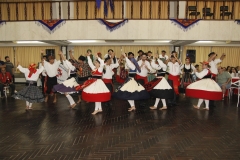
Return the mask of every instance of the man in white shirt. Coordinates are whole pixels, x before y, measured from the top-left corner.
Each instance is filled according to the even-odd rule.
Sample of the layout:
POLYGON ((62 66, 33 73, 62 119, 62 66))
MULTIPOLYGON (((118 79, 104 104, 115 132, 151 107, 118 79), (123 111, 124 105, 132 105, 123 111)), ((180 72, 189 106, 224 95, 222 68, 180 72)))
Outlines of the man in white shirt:
POLYGON ((170 58, 166 55, 166 51, 164 50, 163 49, 160 56, 159 54, 159 58, 164 62, 170 58))
POLYGON ((180 64, 178 62, 176 57, 174 56, 176 55, 171 55, 170 59, 168 60, 169 62, 167 63, 169 70, 168 68, 169 77, 168 75, 169 84, 173 87, 174 91, 174 97, 173 99, 169 99, 168 101, 168 105, 171 106, 175 106, 177 105, 176 100, 176 99, 179 94, 179 89, 178 89, 180 85, 180 64))
POLYGON ((220 58, 221 59, 216 59, 217 55, 215 52, 211 52, 208 56, 209 57, 208 61, 210 66, 211 66, 210 70, 212 74, 212 79, 213 79, 215 80, 218 73, 218 63, 222 62, 222 61, 225 57, 226 55, 223 53, 220 58))
MULTIPOLYGON (((42 90, 43 96, 45 93, 44 92, 44 88, 46 75, 45 67, 44 69, 40 75, 41 79, 42 90)), ((43 58, 46 62, 47 59, 47 56, 42 54, 41 53, 42 60, 43 58)), ((39 69, 42 65, 42 62, 39 62, 39 69)))
POLYGON ((141 72, 137 71, 136 77, 136 81, 143 85, 147 83, 148 81, 147 77, 149 72, 153 71, 153 70, 150 64, 147 60, 147 54, 143 53, 141 57, 142 57, 141 60, 138 61, 138 65, 140 66, 141 72))
POLYGON ((135 57, 136 61, 142 60, 141 59, 143 53, 145 53, 141 50, 138 51, 138 55, 139 56, 135 57))
MULTIPOLYGON (((52 90, 54 85, 57 85, 58 84, 57 81, 58 70, 59 66, 61 63, 61 61, 60 60, 56 60, 55 57, 51 56, 48 57, 49 62, 48 62, 44 60, 44 67, 47 75, 47 79, 46 86, 47 87, 45 101, 46 103, 48 100, 48 96, 53 93, 54 94, 54 98, 53 103, 56 103, 56 93, 52 90)), ((61 55, 60 52, 59 55, 61 55)))

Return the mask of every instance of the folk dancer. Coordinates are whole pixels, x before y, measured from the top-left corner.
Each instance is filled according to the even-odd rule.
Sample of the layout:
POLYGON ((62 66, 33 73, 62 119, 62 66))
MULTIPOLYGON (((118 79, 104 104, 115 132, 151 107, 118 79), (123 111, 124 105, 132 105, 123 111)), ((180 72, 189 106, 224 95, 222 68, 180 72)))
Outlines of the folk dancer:
MULTIPOLYGON (((37 81, 39 77, 39 76, 43 70, 44 69, 42 65, 39 69, 36 69, 36 64, 32 63, 33 64, 30 64, 28 68, 23 68, 18 62, 17 68, 18 68, 20 72, 24 73, 26 80, 26 87, 23 89, 17 92, 13 95, 14 98, 19 99, 26 101, 26 110, 31 110, 32 108, 32 104, 35 103, 39 103, 44 101, 44 96, 37 86, 37 81)), ((44 63, 43 61, 42 63, 44 63)))
POLYGON ((128 54, 130 58, 131 56, 131 62, 128 57, 126 57, 125 53, 123 53, 121 54, 125 57, 126 63, 127 68, 129 68, 129 77, 125 82, 125 83, 118 87, 118 89, 113 93, 113 97, 117 98, 118 99, 127 100, 129 103, 131 107, 127 110, 129 111, 133 111, 136 110, 135 103, 134 101, 136 100, 140 100, 147 99, 150 97, 148 93, 145 89, 140 83, 136 82, 133 76, 135 76, 136 72, 133 71, 137 70, 140 74, 141 70, 136 61, 133 57, 134 56, 132 52, 129 52, 128 54))
POLYGON ((198 103, 197 105, 194 105, 194 108, 199 109, 203 101, 205 101, 206 107, 203 109, 208 110, 209 110, 209 100, 221 100, 222 98, 222 91, 218 84, 212 79, 210 78, 212 77, 210 69, 209 62, 203 61, 202 64, 202 69, 204 69, 200 72, 199 73, 194 70, 195 73, 198 78, 202 80, 200 80, 195 82, 187 86, 186 91, 186 96, 192 97, 195 98, 199 98, 198 103))

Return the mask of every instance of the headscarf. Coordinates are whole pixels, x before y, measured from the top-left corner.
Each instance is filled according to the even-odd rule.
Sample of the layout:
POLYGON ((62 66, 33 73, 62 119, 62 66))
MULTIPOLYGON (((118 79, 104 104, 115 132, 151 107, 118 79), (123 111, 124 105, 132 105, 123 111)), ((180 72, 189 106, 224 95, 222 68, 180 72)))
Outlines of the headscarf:
POLYGON ((31 74, 35 74, 37 70, 36 71, 36 67, 35 69, 36 65, 37 64, 34 63, 30 64, 28 68, 30 72, 29 71, 28 78, 29 78, 33 75, 31 74))

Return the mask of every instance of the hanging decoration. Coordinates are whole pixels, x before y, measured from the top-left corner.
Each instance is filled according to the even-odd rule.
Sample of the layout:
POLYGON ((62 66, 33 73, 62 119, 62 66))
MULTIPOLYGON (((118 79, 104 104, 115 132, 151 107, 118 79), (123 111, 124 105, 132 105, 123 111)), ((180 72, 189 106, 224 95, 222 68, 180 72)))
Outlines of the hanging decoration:
POLYGON ((240 19, 236 19, 235 22, 240 25, 240 19))
POLYGON ((190 29, 202 19, 170 19, 174 25, 178 25, 179 27, 185 31, 188 31, 186 30, 190 29))
POLYGON ((36 24, 40 26, 40 25, 47 31, 51 34, 53 33, 59 28, 67 22, 64 20, 39 20, 35 22, 37 23, 36 24))
POLYGON ((107 30, 113 31, 119 28, 124 25, 124 24, 128 22, 128 19, 124 19, 117 22, 116 21, 115 19, 114 22, 110 22, 110 20, 99 19, 99 22, 104 25, 106 26, 107 30))
MULTIPOLYGON (((104 15, 107 16, 108 15, 108 11, 109 5, 112 12, 114 11, 114 4, 113 0, 104 0, 104 15)), ((101 0, 96 0, 96 6, 99 10, 101 6, 101 0)))
POLYGON ((0 26, 4 25, 5 23, 6 25, 6 21, 1 21, 0 19, 0 26))

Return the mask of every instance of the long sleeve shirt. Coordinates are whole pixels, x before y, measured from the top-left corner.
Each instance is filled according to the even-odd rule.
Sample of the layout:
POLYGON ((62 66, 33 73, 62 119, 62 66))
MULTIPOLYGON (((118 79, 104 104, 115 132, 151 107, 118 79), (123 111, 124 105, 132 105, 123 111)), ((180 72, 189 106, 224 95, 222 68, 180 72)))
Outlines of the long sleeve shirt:
POLYGON ((180 74, 180 66, 178 62, 176 62, 173 64, 172 62, 168 62, 168 64, 167 64, 169 68, 169 72, 168 70, 169 74, 170 74, 174 76, 176 76, 180 74))
POLYGON ((139 62, 138 60, 138 65, 140 66, 141 70, 141 72, 138 72, 137 70, 137 75, 141 76, 142 77, 147 77, 148 73, 152 71, 153 70, 149 62, 145 60, 144 63, 141 59, 139 62), (147 69, 147 68, 150 70, 149 72, 147 69))
POLYGON ((20 72, 24 73, 26 80, 31 81, 37 81, 39 77, 39 76, 44 69, 44 67, 42 66, 38 69, 37 69, 36 73, 34 73, 30 76, 32 77, 28 77, 28 76, 30 72, 28 68, 24 68, 20 65, 18 65, 18 67, 16 68, 18 68, 20 72))
POLYGON ((51 64, 48 62, 44 60, 44 67, 46 72, 49 77, 55 77, 58 73, 58 68, 61 62, 62 61, 56 60, 55 60, 53 64, 51 64))
POLYGON ((195 75, 200 79, 201 79, 208 74, 209 70, 208 69, 204 69, 200 72, 195 72, 195 75))
POLYGON ((112 79, 112 77, 114 74, 113 69, 118 67, 119 65, 117 61, 115 64, 106 65, 106 63, 104 66, 105 70, 105 74, 104 72, 102 78, 111 79, 112 79))
POLYGON ((98 69, 94 66, 92 61, 90 57, 91 56, 87 56, 88 62, 89 65, 92 70, 92 71, 96 71, 96 70, 101 73, 103 72, 104 63, 98 56, 98 60, 100 63, 100 65, 98 69))
POLYGON ((208 64, 212 67, 210 69, 211 73, 218 75, 216 74, 218 74, 217 65, 219 63, 223 61, 220 59, 215 59, 213 62, 213 60, 208 64))

